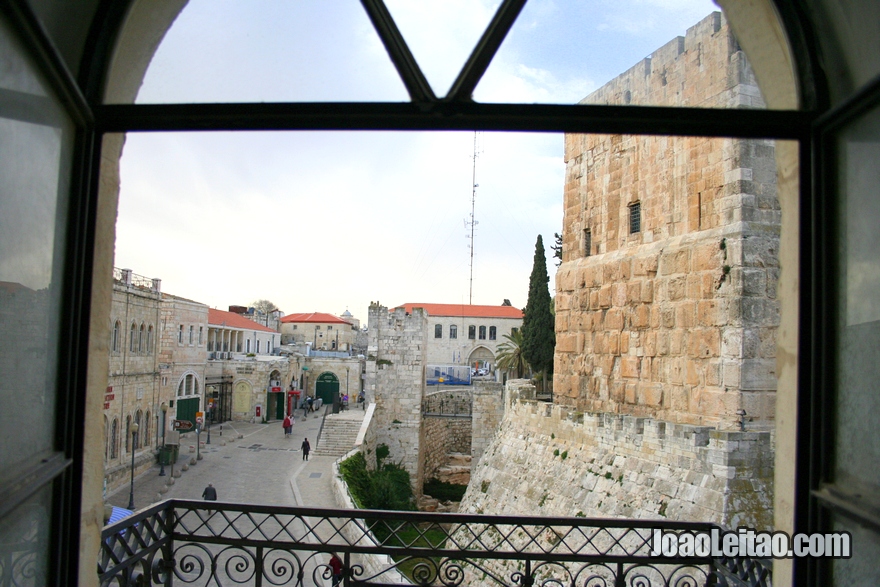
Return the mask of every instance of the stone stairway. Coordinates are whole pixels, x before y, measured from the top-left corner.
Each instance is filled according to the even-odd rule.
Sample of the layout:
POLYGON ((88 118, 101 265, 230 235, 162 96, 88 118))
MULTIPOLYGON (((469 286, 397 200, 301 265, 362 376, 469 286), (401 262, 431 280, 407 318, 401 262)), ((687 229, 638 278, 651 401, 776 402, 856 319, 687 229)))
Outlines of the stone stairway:
POLYGON ((363 420, 347 417, 346 413, 326 416, 318 444, 314 451, 315 456, 341 456, 353 448, 363 420))

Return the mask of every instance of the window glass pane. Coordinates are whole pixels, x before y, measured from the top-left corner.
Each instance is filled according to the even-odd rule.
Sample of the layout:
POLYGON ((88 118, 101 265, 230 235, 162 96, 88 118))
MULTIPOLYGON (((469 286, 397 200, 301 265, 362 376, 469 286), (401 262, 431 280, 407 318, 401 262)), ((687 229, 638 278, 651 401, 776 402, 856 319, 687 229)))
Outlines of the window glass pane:
POLYGON ((718 7, 710 0, 681 3, 642 2, 637 0, 598 3, 564 0, 556 2, 528 2, 524 8, 474 93, 475 100, 482 102, 629 104, 724 108, 764 108, 753 73, 718 7))
POLYGON ((365 11, 358 2, 310 0, 291 2, 264 0, 190 0, 164 38, 151 62, 136 101, 140 103, 158 103, 336 101, 408 101, 408 95, 365 11))
MULTIPOLYGON (((303 310, 324 312, 351 304, 354 315, 366 316, 371 299, 402 301, 468 301, 470 250, 463 221, 472 211, 474 132, 362 132, 195 132, 187 133, 129 133, 120 165, 122 178, 116 236, 116 264, 132 268, 138 274, 160 278, 167 293, 225 309, 233 300, 251 300, 253 282, 276 292, 273 301, 289 314, 303 310), (256 258, 244 246, 218 254, 217 234, 235 235, 236 242, 255 242, 264 237, 263 223, 282 218, 297 218, 289 242, 315 254, 299 255, 297 271, 277 271, 273 255, 256 258), (246 265, 243 275, 223 288, 206 287, 205 273, 187 268, 179 251, 198 259, 205 271, 214 271, 224 264, 246 265), (344 287, 326 274, 328 258, 349 256, 355 250, 362 261, 356 287, 344 287), (367 240, 351 236, 368 225, 379 227, 367 240), (156 246, 143 247, 143 231, 156 235, 156 246), (184 219, 190 212, 205 220, 196 227, 184 219), (241 223, 242 211, 250 211, 259 222, 241 223), (169 214, 169 210, 186 210, 185 214, 169 214)), ((473 304, 498 304, 507 297, 517 307, 525 307, 537 233, 549 238, 560 230, 563 204, 561 192, 565 169, 562 135, 545 133, 479 133, 473 271, 473 304)), ((305 324, 299 342, 329 342, 325 329, 305 324)), ((459 323, 459 339, 468 339, 467 323, 459 323)), ((548 262, 551 280, 555 274, 555 264, 548 262)), ((215 346, 215 351, 235 350, 236 341, 228 349, 215 346)))
POLYGON ((477 1, 413 2, 409 0, 386 0, 386 5, 418 64, 436 94, 445 95, 456 78, 500 5, 500 0, 477 1))
POLYGON ((0 349, 0 462, 0 482, 17 473, 20 462, 32 463, 36 454, 52 449, 54 416, 60 296, 64 234, 65 207, 74 130, 43 80, 38 75, 4 21, 0 21, 0 124, 0 235, 0 349), (39 413, 40 426, 21 426, 22 398, 39 413))
POLYGON ((842 133, 838 142, 839 189, 841 206, 839 215, 840 269, 838 373, 836 439, 836 483, 858 481, 880 491, 880 439, 875 432, 880 401, 876 383, 880 380, 880 253, 880 197, 880 165, 880 108, 842 133))
POLYGON ((0 521, 0 584, 24 587, 38 587, 48 584, 48 545, 50 537, 51 507, 51 486, 45 486, 0 521))
POLYGON ((832 567, 833 585, 867 587, 877 585, 877 562, 880 558, 880 539, 877 534, 866 529, 843 516, 832 514, 832 527, 834 532, 847 532, 851 533, 852 559, 837 559, 832 561, 832 567))

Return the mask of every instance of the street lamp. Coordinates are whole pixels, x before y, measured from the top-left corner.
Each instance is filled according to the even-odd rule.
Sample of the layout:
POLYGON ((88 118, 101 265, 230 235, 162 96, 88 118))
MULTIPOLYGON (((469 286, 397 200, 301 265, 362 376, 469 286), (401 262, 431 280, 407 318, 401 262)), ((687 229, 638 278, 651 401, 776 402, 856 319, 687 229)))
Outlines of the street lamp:
POLYGON ((165 435, 167 427, 167 419, 166 415, 168 410, 168 405, 164 401, 160 406, 162 414, 162 450, 160 453, 160 469, 159 476, 165 476, 164 465, 164 460, 163 458, 165 450, 165 435))
POLYGON ((133 488, 134 484, 135 450, 136 445, 135 442, 137 432, 139 427, 137 423, 133 423, 130 428, 131 438, 131 450, 132 456, 131 473, 130 496, 128 507, 129 510, 134 510, 134 499, 133 488))

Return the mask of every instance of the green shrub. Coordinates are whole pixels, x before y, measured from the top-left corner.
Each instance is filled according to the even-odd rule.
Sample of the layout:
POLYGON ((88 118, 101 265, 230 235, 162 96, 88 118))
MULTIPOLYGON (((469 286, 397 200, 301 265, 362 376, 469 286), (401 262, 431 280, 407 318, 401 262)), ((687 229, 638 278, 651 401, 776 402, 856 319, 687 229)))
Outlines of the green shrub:
POLYGON ((376 451, 377 469, 382 467, 382 462, 390 455, 390 450, 388 446, 384 444, 381 444, 376 447, 376 451))
MULTIPOLYGON (((415 511, 415 502, 410 483, 409 473, 401 466, 397 464, 389 463, 383 465, 375 471, 369 471, 366 466, 366 461, 362 453, 357 453, 339 464, 340 472, 347 484, 357 507, 367 509, 399 510, 408 511, 415 511)), ((377 461, 379 455, 382 444, 377 450, 377 461)), ((382 457, 388 456, 386 447, 382 457)))

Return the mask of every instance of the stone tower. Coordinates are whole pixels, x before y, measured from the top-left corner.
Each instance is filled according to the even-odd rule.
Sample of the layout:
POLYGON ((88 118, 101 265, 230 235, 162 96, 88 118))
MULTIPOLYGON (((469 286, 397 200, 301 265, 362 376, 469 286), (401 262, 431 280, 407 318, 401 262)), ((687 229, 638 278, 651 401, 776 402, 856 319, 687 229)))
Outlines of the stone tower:
POLYGON ((404 308, 398 308, 390 313, 387 308, 376 303, 369 307, 368 328, 369 337, 366 371, 366 394, 376 399, 375 426, 378 431, 376 441, 378 445, 387 445, 390 451, 389 460, 402 464, 410 474, 416 496, 421 494, 422 470, 424 463, 423 447, 422 400, 424 396, 426 359, 424 342, 427 338, 428 321, 426 313, 421 308, 415 308, 410 315, 404 308))
MULTIPOLYGON (((564 193, 563 262, 557 274, 557 339, 554 392, 557 403, 582 411, 653 417, 664 421, 738 429, 742 409, 747 413, 750 429, 771 429, 774 420, 776 331, 780 314, 776 295, 780 214, 776 193, 776 171, 773 141, 649 136, 565 135, 566 176, 564 193)), ((721 14, 714 13, 587 98, 584 102, 722 108, 764 107, 750 67, 721 14)))
MULTIPOLYGON (((776 296, 780 212, 776 194, 775 146, 772 141, 659 136, 565 135, 563 260, 557 274, 554 404, 536 402, 525 387, 507 389, 510 399, 499 431, 474 470, 461 511, 495 514, 586 515, 715 522, 728 527, 772 528, 776 337, 779 312, 776 296)), ((722 15, 715 12, 585 99, 585 103, 668 105, 714 108, 764 107, 752 71, 722 15)))

